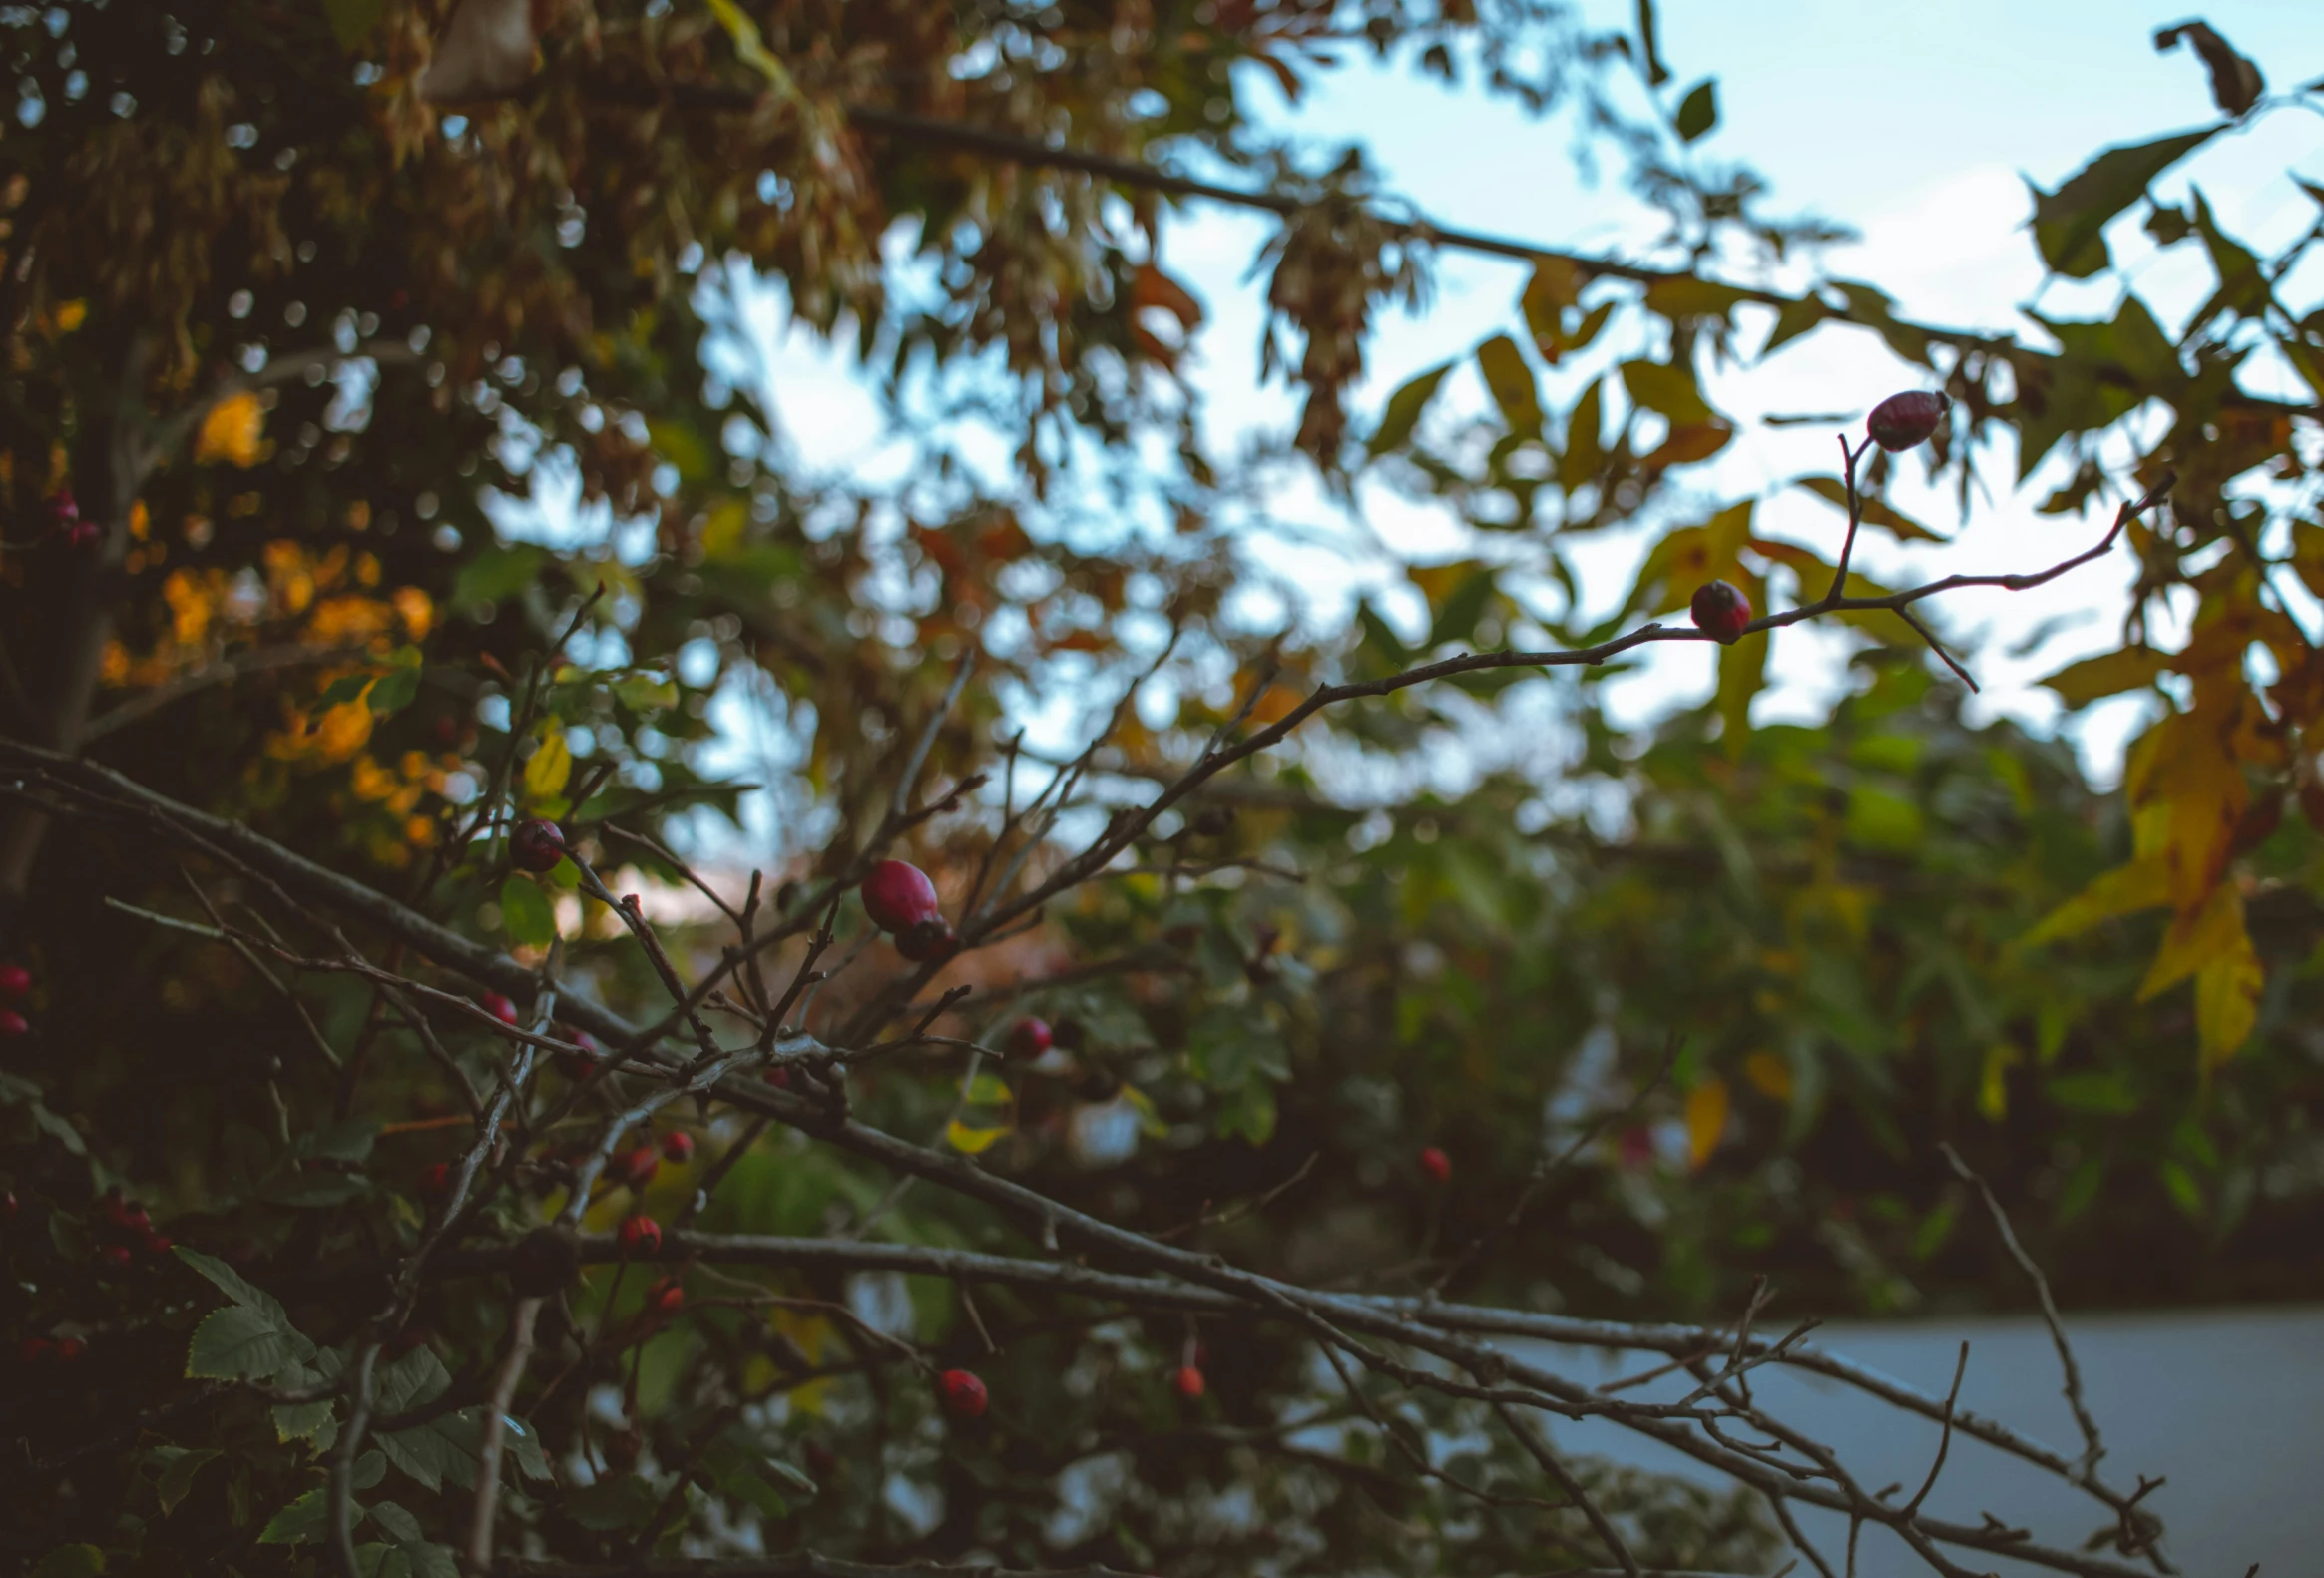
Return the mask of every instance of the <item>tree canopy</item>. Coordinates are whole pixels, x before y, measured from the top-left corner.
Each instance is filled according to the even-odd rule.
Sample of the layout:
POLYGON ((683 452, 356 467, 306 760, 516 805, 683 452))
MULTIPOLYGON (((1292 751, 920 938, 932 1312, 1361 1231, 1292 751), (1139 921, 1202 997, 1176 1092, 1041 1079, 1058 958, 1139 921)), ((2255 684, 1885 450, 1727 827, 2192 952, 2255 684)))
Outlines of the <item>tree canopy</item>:
POLYGON ((1912 321, 1878 285, 1821 273, 1828 223, 1775 215, 1759 176, 1717 157, 1718 93, 1642 3, 1616 29, 1552 0, 914 5, 790 0, 82 0, 0 10, 19 100, 0 136, 0 1146, 6 1557, 35 1573, 627 1573, 716 1555, 768 1572, 1359 1572, 1770 1570, 1804 1544, 1792 1507, 1838 1510, 1945 1574, 1992 1551, 2082 1575, 2169 1569, 2144 1489, 2096 1473, 2099 1441, 2046 1447, 1802 1345, 1801 1315, 2031 1302, 2010 1219, 2071 1300, 2316 1296, 2324 1175, 2316 1041, 2324 527, 2315 498, 2324 305, 2296 296, 2324 217, 2268 256, 2158 186, 2218 137, 2315 107, 2198 22, 2156 36, 2208 70, 2217 120, 2108 148, 2034 204, 2030 243, 2058 278, 2106 279, 2124 225, 2202 258, 2216 290, 2179 322, 2125 280, 2105 316, 1958 326, 1912 321), (1431 224, 1353 151, 1316 149, 1255 108, 1356 52, 1571 121, 1667 228, 1622 258, 1431 224), (1948 397, 1931 437, 1889 450, 1846 417, 1832 472, 1796 480, 1847 523, 1831 556, 1700 481, 1741 433, 1709 388, 1812 336, 1874 335, 1907 389, 1948 397), (2102 1527, 2088 1545, 1952 1523, 1866 1487, 1750 1399, 1750 1368, 1802 1363, 2087 1489, 2102 1527), (1460 555, 1396 568, 1422 621, 1369 601, 1346 630, 1254 621, 1242 604, 1250 502, 1287 460, 1346 502, 1377 479, 1458 518, 1460 555), (2068 746, 1966 710, 1980 658, 1950 614, 2111 556, 2137 566, 2115 645, 2047 681, 2069 710, 2136 692, 2148 708, 2118 791, 2095 788, 2068 746), (1187 209, 1263 213, 1264 373, 1297 393, 1296 425, 1229 453, 1206 441, 1186 360, 1209 320, 1163 246, 1187 209), (767 294, 878 380, 912 456, 892 477, 836 476, 781 441, 748 321, 767 294), (1942 541, 1888 496, 1907 465, 1980 502, 2037 483, 2080 547, 1903 587, 1861 573, 1858 537, 1942 541), (1379 316, 1425 303, 1447 251, 1519 264, 1504 327, 1379 397, 1366 378, 1379 316), (1714 580, 1749 600, 1708 702, 1637 729, 1615 721, 1605 683, 1701 630, 1682 611, 1714 580), (1848 633, 1847 693, 1814 725, 1753 723, 1777 642, 1808 621, 1848 633), (1602 1415, 1695 1456, 1720 1490, 1563 1451, 1557 1421, 1602 1415), (1496 1343, 1531 1336, 1650 1354, 1675 1380, 1611 1396, 1496 1343), (781 859, 739 875, 719 863, 746 794, 776 807, 781 859), (1576 549, 1618 531, 1642 548, 1625 596, 1592 601, 1576 549), (1085 717, 1066 757, 1027 745, 1031 718, 1085 717), (1558 761, 1483 744, 1551 730, 1558 761), (775 743, 737 772, 736 717, 775 743))

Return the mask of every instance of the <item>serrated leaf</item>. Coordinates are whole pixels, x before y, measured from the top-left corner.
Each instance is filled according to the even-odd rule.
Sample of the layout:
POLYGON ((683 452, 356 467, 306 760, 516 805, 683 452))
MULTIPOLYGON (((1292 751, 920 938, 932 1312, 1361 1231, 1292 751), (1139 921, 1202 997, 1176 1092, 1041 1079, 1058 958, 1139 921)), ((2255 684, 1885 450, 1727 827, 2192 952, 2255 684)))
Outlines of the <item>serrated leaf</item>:
POLYGON ((399 1543, 417 1541, 423 1539, 423 1532, 417 1518, 393 1501, 380 1501, 367 1509, 372 1519, 389 1538, 399 1543))
POLYGON ((186 1374, 189 1378, 249 1379, 270 1377, 287 1365, 312 1356, 312 1343, 263 1312, 237 1305, 214 1312, 197 1327, 190 1344, 186 1374))
POLYGON ((1691 144, 1709 133, 1717 124, 1716 78, 1705 80, 1689 91, 1681 102, 1674 117, 1673 126, 1682 141, 1691 144))
POLYGON ((174 1253, 184 1263, 208 1280, 236 1305, 261 1311, 283 1325, 288 1326, 287 1315, 279 1302, 250 1284, 230 1266, 217 1258, 184 1246, 174 1246, 174 1253))
POLYGON ((500 889, 499 899, 503 928, 512 942, 525 947, 546 948, 558 937, 554 906, 536 881, 520 872, 510 874, 500 889))
POLYGON ((389 1416, 411 1410, 433 1401, 450 1386, 449 1373, 431 1347, 422 1344, 413 1348, 378 1374, 374 1387, 375 1409, 379 1416, 389 1416))

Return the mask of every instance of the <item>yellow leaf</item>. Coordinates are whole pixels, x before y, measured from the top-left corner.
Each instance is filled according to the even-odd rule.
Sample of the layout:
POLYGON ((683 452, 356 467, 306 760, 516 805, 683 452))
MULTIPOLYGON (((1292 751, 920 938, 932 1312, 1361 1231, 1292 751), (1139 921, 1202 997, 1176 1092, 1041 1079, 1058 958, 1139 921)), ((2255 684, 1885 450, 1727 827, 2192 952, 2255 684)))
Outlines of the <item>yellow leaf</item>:
POLYGON ((537 801, 550 799, 560 794, 570 778, 573 760, 562 729, 552 721, 535 753, 524 768, 524 787, 527 798, 537 801))
POLYGON ((2057 907, 2020 940, 2020 945, 2030 947, 2079 934, 2105 920, 2170 902, 2168 869, 2158 860, 2140 860, 2101 874, 2080 893, 2057 907))
POLYGON ((1762 1050, 1751 1053, 1744 1061, 1744 1076, 1754 1088, 1773 1099, 1787 1101, 1791 1098, 1794 1088, 1793 1074, 1788 1062, 1771 1052, 1762 1050))
POLYGON ((1999 1122, 2007 1115, 2007 1070, 2021 1062, 2022 1057, 2017 1048, 2006 1043, 1998 1043, 1987 1049, 1982 1070, 1979 1095, 1979 1110, 1990 1121, 1999 1122))
POLYGON ((2077 710, 2098 699, 2149 685, 2162 673, 2168 660, 2165 655, 2143 646, 2128 646, 2069 665, 2038 682, 2057 693, 2066 707, 2077 710))
POLYGON ((741 498, 728 498, 712 509, 699 534, 699 542, 703 554, 707 559, 720 560, 732 558, 745 546, 745 533, 747 522, 747 509, 741 498))
POLYGON ((1708 1161, 1725 1132, 1730 1108, 1730 1091, 1722 1079, 1712 1078, 1688 1093, 1684 1110, 1690 1168, 1699 1169, 1708 1161))
POLYGON ((2248 935, 2239 932, 2228 948, 2203 965, 2196 973, 2196 1013, 2200 1069, 2205 1076, 2232 1057, 2249 1038, 2255 1025, 2264 981, 2264 968, 2248 935))
POLYGON ((264 413, 254 392, 245 391, 229 396, 213 405, 205 415, 196 441, 195 456, 197 463, 222 460, 246 469, 260 461, 264 413))
POLYGON ((2146 1001, 2237 949, 2248 950, 2251 946, 2245 926, 2242 896, 2233 886, 2220 883, 2199 910, 2177 915, 2137 993, 2138 1001, 2146 1001))
POLYGON ((945 1135, 946 1144, 966 1155, 979 1155, 1010 1133, 1006 1127, 992 1128, 973 1128, 957 1118, 948 1123, 945 1135))

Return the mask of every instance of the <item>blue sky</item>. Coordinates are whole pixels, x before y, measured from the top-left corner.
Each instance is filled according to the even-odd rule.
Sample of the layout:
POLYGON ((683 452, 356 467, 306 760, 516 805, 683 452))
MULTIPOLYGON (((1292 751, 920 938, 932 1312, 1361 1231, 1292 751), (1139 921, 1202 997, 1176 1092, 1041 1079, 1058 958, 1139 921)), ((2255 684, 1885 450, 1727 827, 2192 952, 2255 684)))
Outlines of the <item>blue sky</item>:
MULTIPOLYGON (((2027 234, 2027 178, 2054 187, 2107 143, 2141 141, 2215 118, 2202 68, 2188 53, 2156 54, 2151 31, 2186 15, 2101 0, 1957 0, 1943 7, 1662 0, 1660 41, 1678 89, 1716 75, 1723 119, 1703 153, 1756 166, 1782 211, 1810 211, 1852 227, 1863 240, 1827 255, 1832 273, 1879 282, 1911 313, 1934 321, 2038 334, 2018 313, 2029 302, 2056 316, 2111 315, 2127 281, 2171 324, 2205 294, 2209 275, 2192 246, 2156 254, 2128 218, 2112 234, 2117 269, 2086 283, 2045 285, 2027 234)), ((1356 61, 1326 76, 1297 108, 1261 88, 1285 127, 1324 144, 1360 139, 1394 190, 1440 221, 1563 247, 1634 254, 1658 227, 1615 185, 1578 174, 1568 124, 1356 61)), ((1706 498, 1768 494, 1760 529, 1836 551, 1838 513, 1780 485, 1803 472, 1832 470, 1830 429, 1768 429, 1754 419, 1775 412, 1858 410, 1921 379, 1861 333, 1823 334, 1714 381, 1714 398, 1744 420, 1742 436, 1694 481, 1706 498)), ((2140 704, 2111 703, 2067 722, 2034 680, 2113 639, 2130 576, 2125 556, 2032 594, 1973 593, 1951 600, 1948 629, 1980 639, 1981 708, 2044 728, 2065 724, 2101 777, 2113 773, 2140 704), (2042 625, 2064 626, 2037 650, 2012 656, 2013 644, 2042 625)), ((1253 542, 1250 559, 1301 600, 1301 617, 1327 626, 1396 576, 1377 545, 1422 561, 1464 554, 1457 525, 1381 483, 1360 487, 1353 518, 1300 473, 1275 478, 1268 510, 1302 540, 1253 542)), ((1256 379, 1261 287, 1246 276, 1269 229, 1264 217, 1190 207, 1165 226, 1162 261, 1202 297, 1210 313, 1190 365, 1214 439, 1292 425, 1293 403, 1256 379)), ((2058 480, 2044 473, 2013 494, 2008 461, 1994 468, 1997 492, 1961 527, 1953 500, 1900 477, 1891 499, 1958 536, 1911 550, 1868 538, 1863 567, 1897 584, 1953 572, 2037 569, 2085 546, 2103 524, 2038 516, 2032 508, 2058 480)), ((2313 112, 2287 110, 2209 146, 2158 189, 2167 198, 2199 184, 2225 227, 2264 252, 2288 241, 2316 219, 2314 205, 2283 176, 2287 166, 2324 183, 2324 95, 2313 112)), ((817 465, 890 475, 903 458, 845 357, 786 330, 776 296, 753 311, 787 444, 817 465)), ((1508 262, 1446 255, 1430 311, 1383 322, 1355 408, 1366 421, 1393 386, 1508 326, 1524 271, 1508 262)), ((2324 31, 2315 0, 2247 0, 2201 13, 2285 89, 2324 76, 2324 31)), ((1837 638, 1800 628, 1780 635, 1757 720, 1816 717, 1842 680, 1837 638)), ((1663 648, 1609 695, 1634 721, 1708 693, 1709 649, 1663 648)), ((1644 543, 1636 533, 1593 544, 1581 563, 1598 605, 1618 601, 1644 543)), ((2303 267, 2289 295, 2312 303, 2323 267, 2303 267)), ((1627 26, 1631 4, 1590 4, 1593 20, 1627 26)), ((1450 405, 1483 397, 1455 378, 1450 405)))

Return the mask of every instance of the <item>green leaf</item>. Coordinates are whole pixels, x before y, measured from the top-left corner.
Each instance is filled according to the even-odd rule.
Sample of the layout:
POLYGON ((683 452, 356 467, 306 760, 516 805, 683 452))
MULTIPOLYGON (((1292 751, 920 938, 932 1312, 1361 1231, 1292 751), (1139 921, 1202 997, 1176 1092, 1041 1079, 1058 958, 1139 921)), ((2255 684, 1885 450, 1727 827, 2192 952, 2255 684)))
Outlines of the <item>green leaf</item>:
POLYGON ((1653 0, 1637 0, 1636 8, 1638 37, 1642 59, 1649 85, 1657 88, 1670 79, 1670 74, 1658 55, 1657 29, 1653 0))
POLYGON ((1479 344, 1476 353, 1480 371, 1511 432, 1538 436, 1542 423, 1542 411, 1535 376, 1512 335, 1498 334, 1479 344))
POLYGON ((446 1414, 411 1428, 382 1435, 378 1443, 393 1465, 431 1490, 439 1489, 446 1480, 462 1488, 474 1487, 481 1441, 481 1410, 473 1407, 446 1414))
POLYGON ((1429 647, 1434 648, 1449 643, 1467 644, 1474 637, 1476 626, 1496 589, 1496 579, 1491 568, 1480 568, 1459 584, 1436 614, 1428 640, 1429 647))
POLYGON ((414 662, 394 666, 371 686, 366 698, 373 715, 385 716, 409 705, 416 697, 421 677, 415 649, 404 649, 413 652, 414 662))
POLYGON ((417 1519, 394 1501, 380 1501, 369 1508, 370 1515, 383 1533, 398 1543, 420 1541, 423 1537, 423 1532, 417 1519))
POLYGON ((2087 278, 2109 265, 2110 259, 2101 233, 2109 222, 2142 196, 2155 178, 2225 129, 2217 125, 2140 144, 2105 149, 2053 193, 2035 189, 2034 231, 2038 250, 2052 271, 2073 278, 2087 278))
POLYGON ((376 1415, 387 1416, 408 1411, 433 1401, 450 1386, 450 1375, 432 1348, 423 1344, 414 1348, 378 1374, 374 1389, 376 1415))
POLYGON ((710 445, 689 424, 673 419, 649 419, 647 425, 653 449, 677 469, 683 481, 697 484, 709 479, 714 469, 714 458, 710 445))
POLYGON ((1761 348, 1760 355, 1764 357, 1792 339, 1811 330, 1832 314, 1821 301, 1811 295, 1787 302, 1778 310, 1776 320, 1768 338, 1761 348))
POLYGON ((1690 425, 1709 422, 1712 412, 1704 401, 1691 368, 1646 360, 1624 361, 1619 371, 1634 404, 1664 416, 1674 425, 1690 425))
POLYGON ((107 1564, 104 1552, 94 1545, 76 1543, 57 1547, 48 1552, 37 1565, 30 1570, 27 1578, 92 1578, 105 1572, 107 1564))
POLYGON ((1415 376, 1396 389, 1389 399, 1380 423, 1368 443, 1368 453, 1375 458, 1408 442, 1426 408, 1454 363, 1448 361, 1415 376))
POLYGON ((343 52, 351 52, 364 44, 378 23, 383 12, 383 0, 321 0, 322 7, 334 39, 343 52))
POLYGON ((1565 451, 1560 460, 1558 478, 1561 487, 1570 495, 1595 479, 1604 466, 1606 457, 1603 438, 1603 399, 1601 382, 1593 382, 1578 400, 1568 420, 1565 451))
POLYGON ((498 894, 503 928, 513 943, 531 948, 547 948, 557 938, 557 924, 553 905, 538 883, 526 874, 520 872, 509 875, 498 894))
POLYGON ((324 688, 315 705, 318 711, 338 707, 363 697, 374 684, 376 677, 367 670, 341 676, 324 688))
POLYGON ((1682 141, 1691 144, 1709 133, 1717 124, 1716 78, 1705 80, 1690 90, 1681 102, 1674 118, 1674 128, 1682 141))
POLYGON ((2143 646, 2129 646, 2071 664, 2038 682, 2057 693, 2068 710, 2079 709, 2104 697, 2118 694, 2153 683, 2166 670, 2168 656, 2143 646))
MULTIPOLYGON (((296 1544, 318 1542, 326 1536, 329 1520, 330 1488, 325 1484, 306 1491, 271 1517, 258 1537, 260 1544, 296 1544)), ((351 1473, 351 1488, 359 1492, 376 1486, 385 1473, 385 1461, 379 1451, 368 1451, 356 1460, 351 1473)), ((367 1511, 359 1504, 353 1508, 353 1522, 359 1526, 367 1511)))
POLYGON ((220 1450, 212 1448, 186 1448, 175 1446, 161 1446, 153 1449, 149 1457, 164 1464, 156 1483, 156 1492, 161 1511, 165 1517, 173 1513, 190 1492, 195 1477, 206 1464, 222 1455, 220 1450))
POLYGON ((476 604, 500 602, 525 591, 535 583, 550 557, 536 546, 522 545, 486 547, 462 567, 453 589, 452 602, 462 609, 476 604))
POLYGON ((1849 841, 1864 847, 1907 853, 1918 846, 1926 833, 1925 817, 1915 801, 1881 789, 1859 785, 1849 792, 1845 827, 1849 841))
POLYGON ((214 1312, 197 1327, 190 1345, 186 1375, 190 1378, 241 1379, 270 1377, 287 1365, 313 1356, 312 1344, 281 1321, 260 1311, 236 1305, 214 1312))
POLYGON ((2055 1077, 2046 1083, 2045 1091, 2054 1102, 2071 1110, 2113 1116, 2129 1114, 2137 1109, 2137 1100, 2123 1073, 2107 1071, 2091 1071, 2055 1077))

